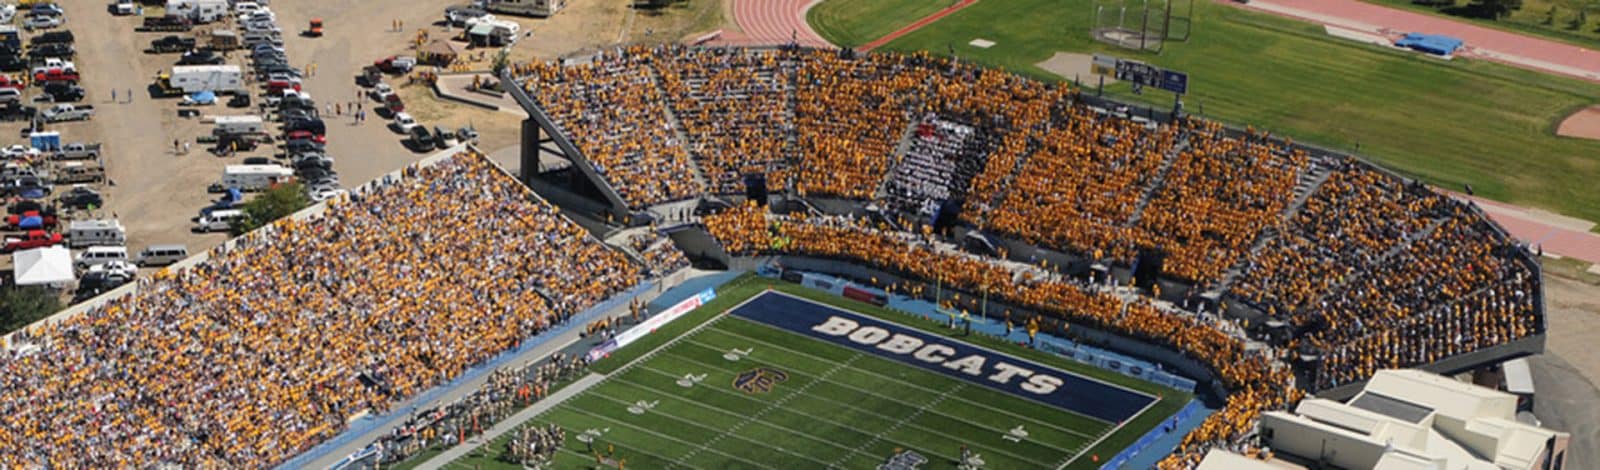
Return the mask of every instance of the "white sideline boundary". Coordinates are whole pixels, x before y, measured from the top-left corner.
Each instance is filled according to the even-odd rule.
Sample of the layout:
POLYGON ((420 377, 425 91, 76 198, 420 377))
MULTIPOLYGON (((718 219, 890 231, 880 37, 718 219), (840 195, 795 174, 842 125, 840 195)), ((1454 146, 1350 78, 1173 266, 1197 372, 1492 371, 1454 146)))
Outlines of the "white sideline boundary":
POLYGON ((472 450, 490 442, 512 429, 563 404, 571 398, 595 386, 603 383, 612 376, 621 374, 684 339, 692 336, 725 317, 727 312, 740 307, 762 295, 758 293, 701 323, 683 334, 673 338, 647 353, 636 358, 610 374, 602 375, 593 373, 561 389, 531 406, 542 406, 539 413, 524 414, 528 408, 497 424, 490 430, 501 429, 491 437, 470 439, 418 465, 417 470, 436 470, 463 457, 472 450), (590 377, 595 380, 586 382, 590 377))

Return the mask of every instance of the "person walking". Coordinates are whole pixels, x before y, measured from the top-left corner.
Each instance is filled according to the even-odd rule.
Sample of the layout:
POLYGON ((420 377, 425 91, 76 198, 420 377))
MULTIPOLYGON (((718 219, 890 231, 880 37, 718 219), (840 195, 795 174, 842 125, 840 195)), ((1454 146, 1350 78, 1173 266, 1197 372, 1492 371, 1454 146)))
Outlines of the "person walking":
POLYGON ((127 88, 127 95, 128 103, 132 103, 134 98, 134 97, 130 87, 128 90, 127 88))
POLYGON ((114 103, 118 102, 116 90, 114 88, 111 90, 111 94, 114 103))

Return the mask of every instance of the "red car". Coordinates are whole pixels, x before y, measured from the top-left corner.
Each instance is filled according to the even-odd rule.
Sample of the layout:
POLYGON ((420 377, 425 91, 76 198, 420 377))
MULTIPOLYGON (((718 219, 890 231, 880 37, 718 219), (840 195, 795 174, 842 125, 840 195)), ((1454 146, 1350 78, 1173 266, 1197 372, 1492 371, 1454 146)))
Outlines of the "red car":
POLYGON ((292 82, 285 80, 272 80, 267 83, 268 94, 274 96, 281 96, 285 90, 292 90, 297 92, 301 91, 301 84, 292 82))
POLYGON ((385 105, 391 113, 397 113, 405 111, 405 106, 398 94, 391 94, 386 97, 385 105))
POLYGON ((64 242, 63 236, 59 233, 51 233, 41 230, 33 230, 28 232, 22 237, 7 237, 2 251, 9 253, 19 250, 23 250, 53 246, 64 242))
POLYGON ((15 80, 7 75, 0 75, 0 88, 14 88, 20 91, 26 87, 25 83, 19 80, 15 80))
POLYGON ((53 68, 46 71, 40 72, 35 74, 35 82, 55 82, 59 81, 70 82, 78 82, 79 76, 75 71, 53 68))
MULTIPOLYGON (((38 217, 42 221, 42 228, 54 228, 58 225, 58 221, 55 215, 51 214, 42 214, 38 211, 27 211, 21 214, 10 214, 5 217, 5 227, 9 229, 19 229, 25 220, 31 217, 38 217)), ((27 227, 30 228, 41 228, 41 227, 27 227)))
POLYGON ((318 135, 308 130, 296 130, 288 133, 285 140, 290 141, 308 139, 319 144, 326 144, 326 137, 322 135, 318 135))

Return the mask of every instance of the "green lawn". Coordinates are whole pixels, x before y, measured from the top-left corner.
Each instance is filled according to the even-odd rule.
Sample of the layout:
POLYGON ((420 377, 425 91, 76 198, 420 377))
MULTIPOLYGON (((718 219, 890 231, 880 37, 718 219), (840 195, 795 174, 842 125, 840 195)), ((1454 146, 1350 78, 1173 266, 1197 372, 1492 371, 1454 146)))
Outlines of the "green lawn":
POLYGON ((1582 47, 1600 49, 1600 3, 1589 0, 1523 0, 1523 8, 1514 12, 1508 17, 1497 20, 1490 20, 1459 14, 1461 7, 1468 5, 1469 0, 1455 0, 1455 7, 1437 7, 1415 4, 1410 0, 1361 0, 1371 3, 1444 17, 1455 20, 1516 33, 1538 36, 1582 47), (1581 18, 1579 12, 1587 10, 1581 18))
POLYGON ((859 1, 848 0, 825 2, 814 7, 807 14, 807 20, 818 33, 836 44, 847 47, 855 47, 877 39, 896 30, 915 19, 929 15, 952 4, 951 0, 899 0, 859 1), (892 21, 895 19, 906 19, 903 21, 892 21))
MULTIPOLYGON (((593 451, 612 448, 634 468, 809 468, 836 464, 844 468, 873 468, 899 450, 915 450, 941 468, 953 463, 961 444, 969 445, 993 468, 1049 468, 1080 455, 1068 468, 1097 468, 1087 455, 1111 456, 1189 401, 1190 395, 985 337, 961 339, 1161 396, 1161 401, 1091 449, 1088 444, 1113 428, 1108 423, 884 359, 842 348, 744 319, 721 314, 730 306, 762 291, 770 283, 776 289, 894 321, 913 321, 917 318, 871 307, 773 280, 745 278, 719 291, 718 300, 646 338, 671 339, 709 320, 711 324, 663 348, 664 341, 630 346, 599 365, 612 371, 607 380, 533 420, 532 424, 555 422, 568 431, 568 445, 556 458, 557 468, 594 468, 593 451), (745 394, 729 386, 735 375, 761 365, 789 372, 789 379, 765 394, 745 394), (1030 434, 1020 442, 1008 442, 1000 436, 1020 423, 1030 434), (575 437, 590 428, 600 433, 592 448, 575 437), (723 354, 736 348, 752 349, 752 353, 733 362, 723 354), (677 382, 687 374, 704 374, 703 379, 687 387, 677 382), (642 401, 650 405, 644 411, 628 409, 642 401), (643 361, 633 362, 645 353, 653 354, 643 361)), ((515 468, 499 458, 505 442, 499 439, 447 468, 515 468)))
MULTIPOLYGON (((1247 11, 1211 1, 1196 1, 1192 38, 1186 43, 1169 42, 1160 55, 1115 48, 1089 39, 1090 2, 1082 0, 985 0, 886 45, 887 50, 926 50, 943 55, 952 48, 962 58, 1044 79, 1057 78, 1034 65, 1060 51, 1098 51, 1142 60, 1190 73, 1190 95, 1185 98, 1188 111, 1237 125, 1250 125, 1327 147, 1352 150, 1359 141, 1361 154, 1395 171, 1458 191, 1467 183, 1480 195, 1513 203, 1536 206, 1587 219, 1600 221, 1600 192, 1591 189, 1600 173, 1600 142, 1555 137, 1554 128, 1569 112, 1600 101, 1600 85, 1478 61, 1443 61, 1327 37, 1318 26, 1247 11), (976 37, 998 42, 988 50, 966 45, 976 37)), ((861 31, 892 30, 915 19, 915 15, 870 17, 861 31)), ((1162 91, 1132 97, 1125 87, 1111 87, 1107 93, 1169 107, 1173 97, 1162 91)), ((901 0, 829 0, 813 11, 835 4, 891 4, 901 0)), ((851 38, 823 29, 824 37, 848 43, 851 38)))

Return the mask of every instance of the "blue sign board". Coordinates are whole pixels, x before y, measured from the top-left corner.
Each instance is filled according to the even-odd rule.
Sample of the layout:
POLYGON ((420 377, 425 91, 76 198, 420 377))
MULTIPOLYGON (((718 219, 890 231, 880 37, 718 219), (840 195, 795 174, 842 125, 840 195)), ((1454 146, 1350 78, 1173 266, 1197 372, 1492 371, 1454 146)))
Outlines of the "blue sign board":
POLYGON ((1162 70, 1160 83, 1158 88, 1180 94, 1185 94, 1187 90, 1187 81, 1189 77, 1184 73, 1168 70, 1162 70))

